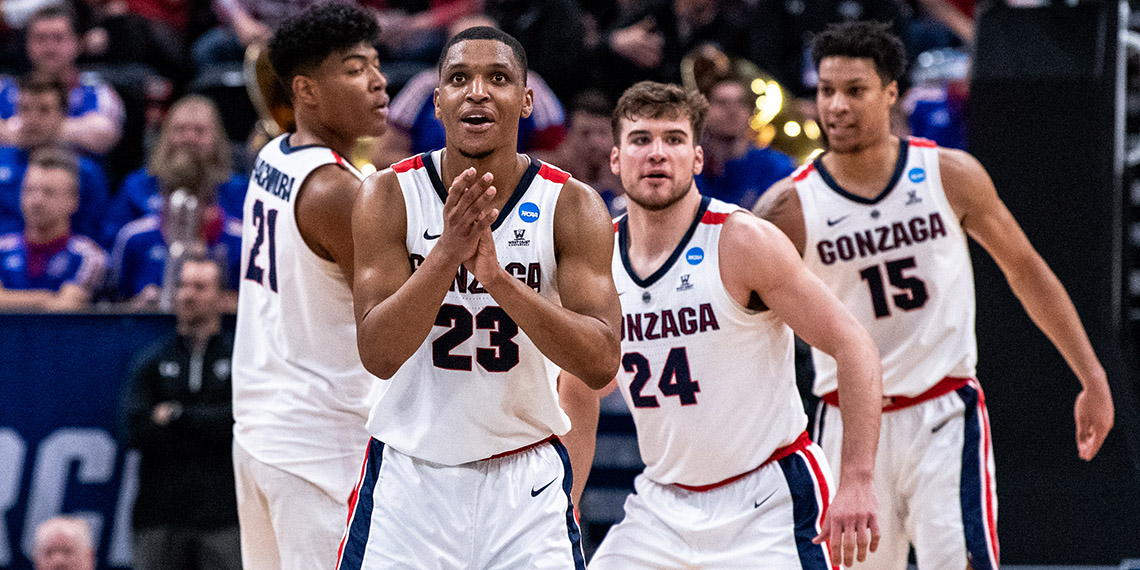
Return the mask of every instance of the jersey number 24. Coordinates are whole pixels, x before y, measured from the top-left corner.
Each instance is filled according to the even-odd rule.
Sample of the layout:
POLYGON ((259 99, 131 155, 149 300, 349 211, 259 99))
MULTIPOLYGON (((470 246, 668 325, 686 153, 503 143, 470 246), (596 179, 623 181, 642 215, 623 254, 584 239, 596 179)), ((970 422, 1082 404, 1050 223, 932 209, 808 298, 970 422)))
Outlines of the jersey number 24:
MULTIPOLYGON (((696 393, 700 391, 699 382, 692 380, 686 348, 679 347, 669 350, 657 387, 663 395, 677 397, 682 405, 692 405, 697 403, 696 393)), ((654 408, 661 407, 656 396, 642 394, 652 375, 648 359, 640 353, 630 352, 622 356, 622 366, 625 371, 634 375, 629 387, 630 396, 634 406, 640 408, 654 408)))

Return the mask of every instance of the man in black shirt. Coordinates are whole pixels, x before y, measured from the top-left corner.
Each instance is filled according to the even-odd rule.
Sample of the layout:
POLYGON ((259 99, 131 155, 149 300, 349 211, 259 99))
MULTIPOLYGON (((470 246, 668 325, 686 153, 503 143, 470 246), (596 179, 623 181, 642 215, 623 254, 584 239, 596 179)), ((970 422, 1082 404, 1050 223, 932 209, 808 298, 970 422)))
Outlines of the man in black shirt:
POLYGON ((240 548, 231 452, 233 423, 230 366, 233 343, 232 333, 222 332, 218 304, 221 291, 221 267, 209 260, 186 260, 182 267, 176 297, 177 334, 158 344, 136 370, 128 404, 129 444, 142 452, 138 494, 134 512, 133 566, 138 570, 163 569, 240 569, 240 548))

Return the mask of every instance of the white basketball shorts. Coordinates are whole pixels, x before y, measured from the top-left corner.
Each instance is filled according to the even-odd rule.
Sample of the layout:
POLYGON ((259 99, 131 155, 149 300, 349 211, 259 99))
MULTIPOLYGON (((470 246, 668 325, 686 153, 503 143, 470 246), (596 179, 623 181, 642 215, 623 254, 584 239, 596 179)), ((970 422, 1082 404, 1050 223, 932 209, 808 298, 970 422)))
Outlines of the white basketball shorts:
MULTIPOLYGON (((877 551, 854 567, 858 570, 903 570, 907 568, 909 548, 913 543, 918 569, 966 568, 967 561, 976 570, 998 570, 999 549, 996 531, 997 503, 994 462, 984 395, 976 378, 948 378, 922 396, 906 399, 916 403, 899 408, 894 404, 884 408, 874 479, 879 508, 881 540, 877 551)), ((839 408, 822 402, 816 414, 816 438, 830 458, 838 478, 842 427, 839 408)))
POLYGON ((742 477, 729 479, 727 483, 702 491, 689 490, 676 485, 661 485, 639 475, 635 481, 635 493, 626 499, 624 520, 610 529, 590 562, 589 570, 677 569, 741 570, 782 569, 830 570, 826 543, 817 546, 811 542, 818 534, 831 491, 829 466, 820 448, 805 437, 792 452, 783 458, 772 460, 742 477))
POLYGON ((348 514, 347 498, 349 493, 347 482, 344 497, 334 497, 315 484, 278 468, 258 461, 235 442, 233 450, 243 569, 248 570, 308 570, 332 567, 335 563, 338 544, 343 534, 344 522, 348 514))
POLYGON ((370 442, 339 557, 338 570, 387 570, 532 569, 585 570, 578 526, 571 500, 572 475, 567 450, 556 437, 502 457, 451 466, 424 461, 397 451, 375 439, 370 442))

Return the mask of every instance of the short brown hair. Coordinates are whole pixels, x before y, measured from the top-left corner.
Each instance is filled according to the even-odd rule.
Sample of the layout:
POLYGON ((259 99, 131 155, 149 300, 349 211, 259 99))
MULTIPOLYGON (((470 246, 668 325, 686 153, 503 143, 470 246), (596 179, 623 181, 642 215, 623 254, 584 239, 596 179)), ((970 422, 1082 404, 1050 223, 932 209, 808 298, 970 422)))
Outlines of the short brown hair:
POLYGON ((28 162, 29 166, 35 166, 46 169, 61 169, 67 171, 78 180, 80 173, 79 157, 73 152, 65 148, 57 146, 46 146, 35 149, 31 152, 28 162))
POLYGON ((701 137, 708 108, 707 99, 697 91, 687 91, 678 85, 647 81, 641 81, 626 89, 619 99, 611 115, 611 123, 615 145, 620 145, 620 124, 623 119, 635 120, 641 118, 657 119, 662 118, 674 119, 686 116, 689 120, 692 130, 694 144, 701 137))
POLYGON ((69 91, 65 84, 59 79, 43 73, 37 72, 30 72, 21 76, 18 81, 18 94, 35 94, 52 93, 57 95, 61 111, 66 115, 68 111, 70 99, 69 91))

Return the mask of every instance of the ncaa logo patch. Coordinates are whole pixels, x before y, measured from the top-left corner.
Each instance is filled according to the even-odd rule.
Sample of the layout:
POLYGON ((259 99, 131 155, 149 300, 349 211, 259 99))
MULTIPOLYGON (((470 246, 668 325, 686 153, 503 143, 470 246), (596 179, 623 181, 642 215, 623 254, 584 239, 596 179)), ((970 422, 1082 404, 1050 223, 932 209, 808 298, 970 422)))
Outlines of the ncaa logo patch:
POLYGON ((920 183, 925 180, 926 176, 925 170, 921 167, 917 167, 910 170, 907 175, 909 180, 914 183, 920 183))
POLYGON ((524 222, 533 223, 539 219, 540 213, 538 206, 531 202, 526 202, 519 206, 518 211, 519 216, 524 222))
POLYGON ((697 265, 701 263, 704 258, 704 254, 703 250, 699 247, 693 247, 686 252, 686 261, 691 265, 697 265))

